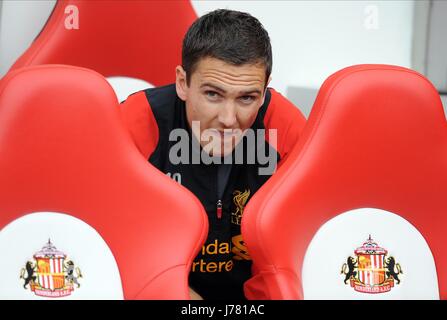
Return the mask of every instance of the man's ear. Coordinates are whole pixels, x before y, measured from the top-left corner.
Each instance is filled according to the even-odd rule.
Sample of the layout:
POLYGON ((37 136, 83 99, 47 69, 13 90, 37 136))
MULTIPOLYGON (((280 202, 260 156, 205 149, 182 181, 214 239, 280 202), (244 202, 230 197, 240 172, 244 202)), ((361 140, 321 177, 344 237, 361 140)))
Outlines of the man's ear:
POLYGON ((179 65, 179 66, 176 67, 176 90, 178 97, 184 101, 186 101, 188 88, 186 76, 186 72, 184 71, 183 67, 179 65))

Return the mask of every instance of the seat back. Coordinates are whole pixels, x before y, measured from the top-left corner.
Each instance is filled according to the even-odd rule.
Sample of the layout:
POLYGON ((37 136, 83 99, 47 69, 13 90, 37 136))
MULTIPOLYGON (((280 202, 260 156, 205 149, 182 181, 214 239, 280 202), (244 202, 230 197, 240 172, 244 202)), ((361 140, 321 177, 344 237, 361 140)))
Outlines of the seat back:
POLYGON ((0 250, 3 262, 0 267, 3 278, 0 288, 0 298, 22 298, 29 299, 45 297, 75 299, 121 298, 130 299, 189 299, 187 279, 192 262, 204 242, 207 232, 207 218, 199 201, 188 191, 151 166, 136 148, 120 117, 119 105, 113 90, 104 78, 96 72, 82 68, 57 65, 41 65, 10 72, 0 83, 0 250))
POLYGON ((251 298, 282 299, 422 299, 447 298, 447 204, 445 200, 445 187, 447 183, 447 125, 439 95, 429 81, 416 72, 404 68, 384 65, 360 65, 343 69, 327 79, 320 90, 301 140, 290 155, 288 160, 251 200, 246 208, 242 222, 243 235, 255 265, 255 275, 245 285, 247 296, 251 298))
POLYGON ((26 66, 45 64, 65 64, 79 66, 92 69, 107 77, 123 76, 142 80, 156 86, 168 84, 175 80, 175 67, 181 63, 181 50, 183 37, 189 27, 197 17, 190 1, 141 1, 137 0, 117 1, 113 0, 99 1, 69 0, 59 0, 46 24, 41 32, 31 45, 13 65, 12 70, 26 66))

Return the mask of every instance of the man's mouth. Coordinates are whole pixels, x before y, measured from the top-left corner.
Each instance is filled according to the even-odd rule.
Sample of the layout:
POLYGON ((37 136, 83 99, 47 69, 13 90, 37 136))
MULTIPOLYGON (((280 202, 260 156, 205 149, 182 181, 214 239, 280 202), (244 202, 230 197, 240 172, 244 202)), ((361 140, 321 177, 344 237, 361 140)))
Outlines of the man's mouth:
POLYGON ((223 130, 216 130, 221 137, 225 139, 238 136, 241 132, 240 129, 225 129, 223 130))

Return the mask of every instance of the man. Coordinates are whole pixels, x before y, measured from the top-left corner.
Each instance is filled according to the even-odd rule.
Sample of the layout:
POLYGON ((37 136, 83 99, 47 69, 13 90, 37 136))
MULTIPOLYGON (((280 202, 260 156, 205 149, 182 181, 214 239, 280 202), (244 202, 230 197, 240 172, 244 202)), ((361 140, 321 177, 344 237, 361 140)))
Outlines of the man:
POLYGON ((130 96, 122 105, 123 116, 140 151, 148 158, 150 163, 194 193, 202 203, 209 217, 209 233, 205 244, 193 263, 189 281, 191 287, 206 299, 220 299, 225 298, 244 299, 243 283, 251 277, 251 258, 242 238, 240 225, 244 207, 252 196, 268 179, 273 173, 278 162, 280 166, 298 139, 305 120, 299 110, 273 89, 268 88, 272 66, 272 55, 269 35, 257 19, 246 13, 228 10, 216 10, 201 17, 191 26, 184 38, 182 53, 182 66, 176 66, 176 84, 138 92, 130 96))

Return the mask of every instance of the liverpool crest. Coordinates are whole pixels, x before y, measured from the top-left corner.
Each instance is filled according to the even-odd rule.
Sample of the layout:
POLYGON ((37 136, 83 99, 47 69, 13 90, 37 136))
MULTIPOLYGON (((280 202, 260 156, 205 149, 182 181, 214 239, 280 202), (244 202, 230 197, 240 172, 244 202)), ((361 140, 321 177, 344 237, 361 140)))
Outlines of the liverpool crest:
POLYGON ((370 235, 367 241, 360 247, 354 251, 355 257, 348 256, 346 263, 342 265, 341 273, 345 276, 344 282, 346 285, 349 281, 351 287, 358 292, 373 294, 389 292, 394 287, 394 283, 400 284, 399 274, 403 274, 400 264, 396 262, 394 256, 387 257, 388 251, 381 247, 372 239, 370 235))
POLYGON ((34 254, 32 261, 28 261, 25 266, 21 271, 20 278, 24 280, 23 286, 25 290, 29 288, 36 296, 58 298, 68 296, 74 291, 75 287, 80 288, 79 280, 82 276, 80 269, 76 267, 73 261, 67 259, 66 254, 58 250, 48 239, 48 243, 39 251, 34 254))
POLYGON ((250 190, 246 190, 243 192, 237 190, 233 192, 234 198, 233 196, 233 201, 236 207, 236 211, 231 213, 231 221, 232 223, 237 225, 241 225, 241 222, 244 209, 250 195, 250 190))

